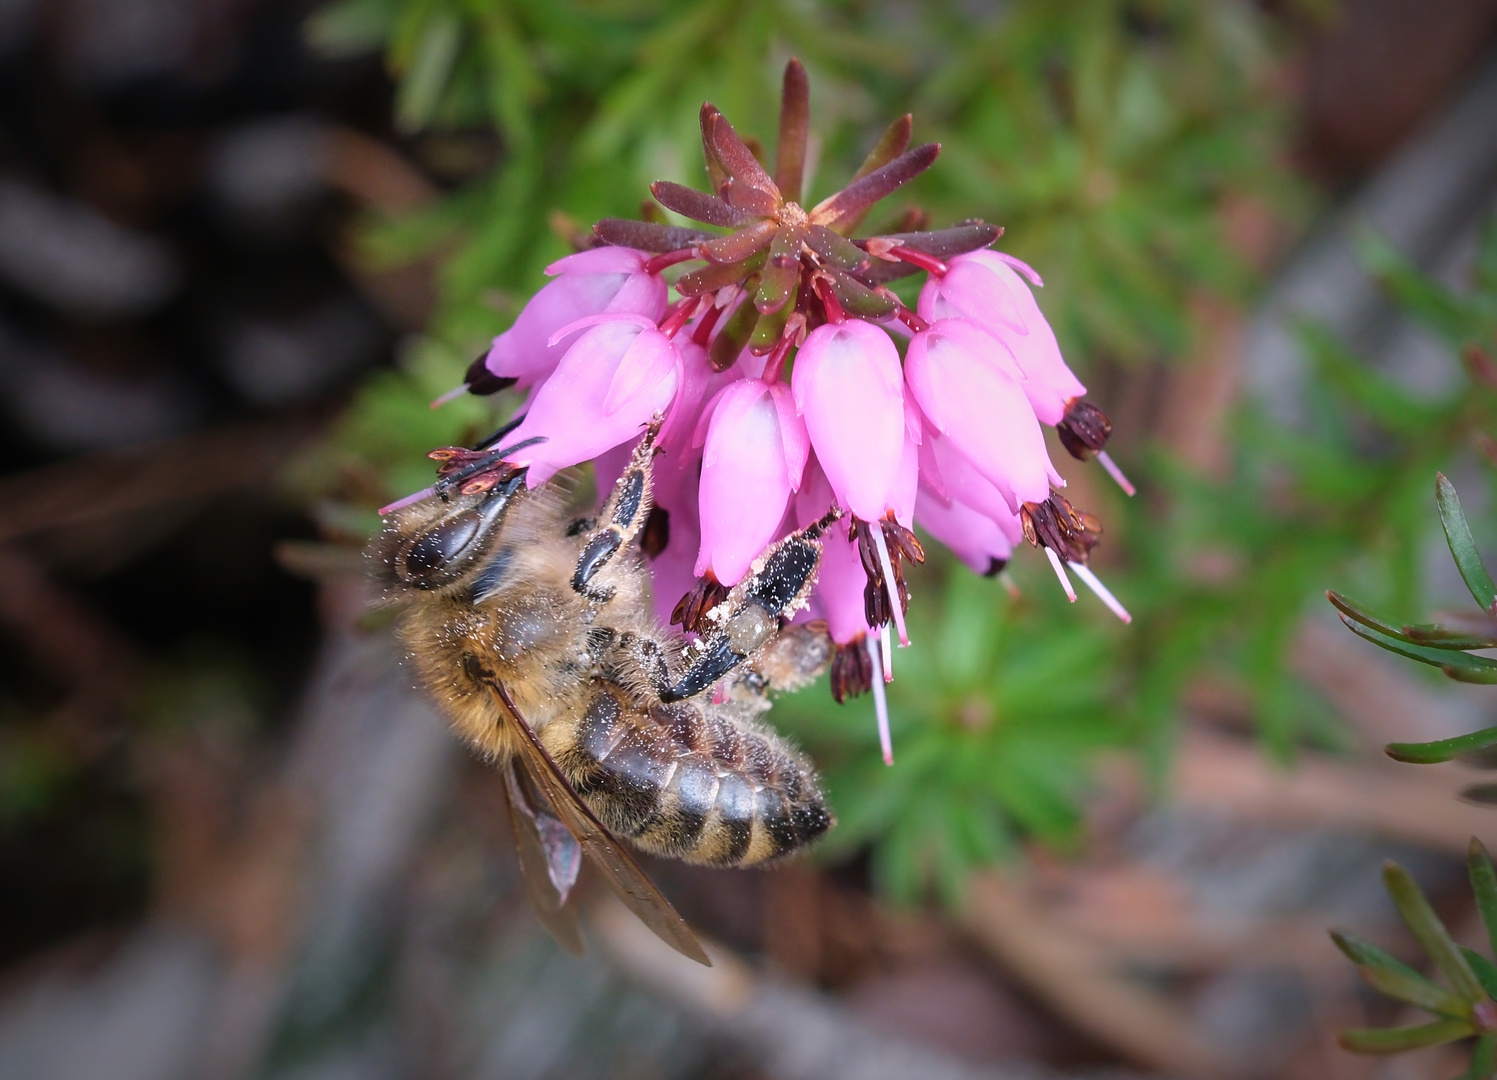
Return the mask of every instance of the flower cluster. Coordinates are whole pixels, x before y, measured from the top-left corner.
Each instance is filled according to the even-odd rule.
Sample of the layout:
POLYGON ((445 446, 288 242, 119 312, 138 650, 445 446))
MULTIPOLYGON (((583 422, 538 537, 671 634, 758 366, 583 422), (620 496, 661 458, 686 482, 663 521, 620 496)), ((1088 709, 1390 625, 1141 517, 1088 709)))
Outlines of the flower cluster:
MULTIPOLYGON (((892 678, 890 628, 907 645, 905 563, 924 561, 916 524, 981 574, 998 573, 1021 538, 1044 550, 1072 601, 1069 566, 1126 622, 1128 615, 1085 565, 1101 527, 1057 492, 1065 484, 1049 460, 1041 425, 1056 426, 1063 446, 1078 459, 1094 456, 1132 493, 1104 450, 1111 426, 1066 364, 1030 289, 1042 281, 1025 263, 990 248, 1002 230, 977 220, 946 229, 849 238, 872 205, 930 166, 940 150, 934 143, 909 149, 910 117, 892 124, 848 187, 807 210, 799 206, 807 128, 805 70, 794 60, 786 70, 778 153, 773 177, 710 103, 700 115, 711 194, 660 181, 651 190, 663 207, 728 233, 608 219, 595 226, 597 245, 553 264, 548 283, 469 371, 464 389, 481 394, 512 386, 531 392, 505 461, 528 470, 528 486, 542 485, 559 470, 591 459, 605 492, 645 427, 658 419, 654 518, 645 540, 662 613, 691 633, 770 543, 840 507, 844 515, 829 532, 808 618, 823 619, 837 644, 831 688, 838 701, 872 688, 889 759, 882 683, 892 678), (928 275, 913 311, 887 288, 888 281, 922 272, 928 275)), ((462 456, 468 476, 483 461, 462 456)))

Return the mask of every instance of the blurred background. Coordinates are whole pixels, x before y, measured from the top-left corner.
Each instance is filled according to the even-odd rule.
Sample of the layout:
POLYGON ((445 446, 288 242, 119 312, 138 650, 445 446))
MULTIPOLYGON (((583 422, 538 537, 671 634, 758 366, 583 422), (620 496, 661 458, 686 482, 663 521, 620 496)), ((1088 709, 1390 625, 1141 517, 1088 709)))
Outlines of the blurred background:
POLYGON ((1451 1077, 1464 1065, 1458 1049, 1359 1059, 1334 1046, 1338 1027, 1409 1020, 1363 990, 1324 932, 1340 924, 1416 958, 1377 880, 1383 858, 1408 865, 1463 942, 1478 936, 1460 853, 1497 818, 1454 797, 1470 774, 1386 762, 1383 742, 1447 737, 1493 722, 1495 696, 1403 665, 1340 628, 1322 592, 1342 588, 1412 621, 1463 599, 1432 508, 1435 470, 1456 478, 1480 542, 1497 547, 1490 492, 1497 398, 1461 350, 1496 326, 1497 2, 1394 0, 848 0, 842 3, 589 0, 0 0, 0 956, 0 1076, 8 1078, 634 1078, 1451 1077), (897 766, 883 767, 867 698, 835 707, 821 684, 780 702, 771 714, 823 767, 841 825, 814 857, 768 872, 709 872, 651 860, 646 867, 722 957, 713 971, 688 970, 615 907, 597 906, 583 960, 561 954, 525 908, 496 774, 469 757, 419 693, 370 600, 358 555, 383 502, 429 483, 428 449, 480 436, 519 404, 509 393, 428 410, 544 280, 540 270, 599 216, 637 216, 651 179, 701 183, 696 108, 709 98, 744 132, 773 135, 780 70, 796 54, 811 72, 816 193, 835 190, 891 118, 908 110, 942 160, 890 203, 924 209, 936 226, 980 215, 1046 277, 1040 303, 1117 434, 1110 449, 1141 489, 1133 501, 1058 452, 1073 501, 1106 522, 1098 569, 1137 618, 1124 628, 1088 597, 1070 607, 1033 551, 1020 551, 1003 583, 934 557, 913 581, 912 635, 891 691, 897 766))

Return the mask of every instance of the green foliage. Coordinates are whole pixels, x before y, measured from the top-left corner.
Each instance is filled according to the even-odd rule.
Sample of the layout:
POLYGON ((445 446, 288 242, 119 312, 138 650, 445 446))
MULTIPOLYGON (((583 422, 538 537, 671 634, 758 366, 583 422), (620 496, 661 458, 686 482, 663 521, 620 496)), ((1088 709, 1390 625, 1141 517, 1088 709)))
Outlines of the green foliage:
POLYGON ((831 800, 840 818, 825 851, 831 857, 872 846, 876 880, 888 896, 911 901, 934 885, 949 902, 959 899, 966 876, 974 868, 1011 854, 1026 834, 1063 847, 1075 842, 1080 819, 1075 800, 1087 783, 1089 758, 1125 738, 1110 708, 1119 693, 1117 664, 1108 662, 1125 630, 1104 618, 1076 619, 1051 581, 1036 580, 1015 601, 996 580, 974 578, 964 566, 950 565, 938 604, 916 595, 910 614, 911 625, 927 628, 915 645, 894 655, 895 680, 887 686, 896 764, 888 769, 879 757, 872 704, 866 697, 839 707, 820 685, 777 701, 775 723, 799 737, 824 770, 831 800))
MULTIPOLYGON (((1390 862, 1384 868, 1384 884, 1399 913, 1449 987, 1443 986, 1415 971, 1383 950, 1344 931, 1331 932, 1332 939, 1373 989, 1440 1017, 1426 1024, 1389 1029, 1352 1029, 1341 1032, 1339 1041, 1347 1050, 1371 1054, 1396 1053, 1476 1036, 1470 1065, 1462 1080, 1487 1080, 1497 1074, 1497 1007, 1492 997, 1497 984, 1497 965, 1473 950, 1457 946, 1412 877, 1402 867, 1390 862)), ((1468 857, 1469 875, 1488 938, 1497 944, 1497 876, 1485 847, 1473 836, 1468 857)))
MULTIPOLYGON (((1465 352, 1469 379, 1441 396, 1420 399, 1359 360, 1323 329, 1305 325, 1300 336, 1312 366, 1307 405, 1314 422, 1302 429, 1284 430, 1249 410, 1237 419, 1230 473, 1223 481, 1201 476, 1179 461, 1159 460, 1140 488, 1165 487, 1169 500, 1130 503, 1124 532, 1148 541, 1130 546, 1136 573, 1116 586, 1136 612, 1137 724, 1166 746, 1181 688, 1205 673, 1245 690, 1270 748, 1287 755, 1299 739, 1321 737, 1325 713, 1291 668, 1292 646, 1305 614, 1326 584, 1351 581, 1377 598, 1372 606, 1332 594, 1349 616, 1348 625, 1368 639, 1469 680, 1489 678, 1492 661, 1459 650, 1482 647, 1490 628, 1454 629, 1433 624, 1409 624, 1377 613, 1378 609, 1410 610, 1418 606, 1421 554, 1429 534, 1428 477, 1462 459, 1484 434, 1497 428, 1497 383, 1478 362, 1497 335, 1497 276, 1483 272, 1469 295, 1440 286, 1382 248, 1373 265, 1398 298, 1418 298, 1411 312, 1465 352)), ((1497 229, 1486 230, 1480 265, 1497 261, 1497 229)))

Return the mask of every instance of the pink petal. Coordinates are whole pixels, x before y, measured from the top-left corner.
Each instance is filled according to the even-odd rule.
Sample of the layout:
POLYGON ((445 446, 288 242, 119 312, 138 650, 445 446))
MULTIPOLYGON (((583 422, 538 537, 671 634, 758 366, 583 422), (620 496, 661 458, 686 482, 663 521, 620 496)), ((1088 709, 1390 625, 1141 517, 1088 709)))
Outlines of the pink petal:
POLYGON ((741 580, 753 560, 775 539, 791 494, 790 469, 785 457, 786 440, 780 426, 779 412, 767 385, 757 380, 736 380, 720 394, 713 410, 704 447, 699 499, 702 539, 695 570, 699 576, 710 570, 722 584, 730 586, 741 580))
POLYGON ((922 423, 918 407, 912 400, 906 399, 904 403, 905 422, 904 441, 892 493, 891 507, 894 511, 896 521, 907 528, 911 527, 915 507, 920 471, 920 454, 923 441, 922 423))
MULTIPOLYGON (((910 390, 935 429, 946 436, 980 474, 1020 502, 1041 501, 1049 495, 1051 467, 1039 425, 1022 389, 991 357, 992 337, 964 320, 947 319, 914 336, 908 351, 905 369, 910 390)), ((942 470, 948 487, 953 479, 942 470)))
POLYGON ((795 408, 790 389, 779 383, 770 386, 770 393, 776 409, 782 438, 787 482, 792 492, 799 490, 810 450, 810 442, 806 427, 795 408))
POLYGON ((650 256, 645 252, 625 247, 609 245, 590 249, 567 256, 554 262, 545 268, 546 276, 555 276, 559 274, 602 274, 621 273, 632 274, 639 273, 650 256))
POLYGON ((838 520, 824 535, 819 572, 815 591, 833 639, 840 644, 847 644, 859 635, 871 632, 865 617, 864 592, 867 579, 856 545, 849 540, 847 520, 838 520))
POLYGON ((792 380, 795 401, 825 474, 842 503, 863 520, 878 520, 891 508, 905 436, 903 385, 898 353, 887 332, 866 322, 852 320, 839 324, 826 324, 812 331, 796 356, 792 380))
POLYGON ((664 314, 668 289, 660 275, 643 275, 639 253, 617 248, 588 251, 553 264, 552 271, 592 265, 597 268, 590 272, 569 272, 542 287, 521 310, 512 327, 497 337, 485 361, 489 371, 497 376, 517 378, 519 387, 526 387, 549 375, 576 337, 569 335, 552 343, 553 334, 578 320, 607 311, 638 314, 655 323, 664 314), (592 257, 576 263, 581 256, 592 257))
POLYGON ((671 340, 658 330, 651 328, 640 333, 621 358, 611 380, 604 402, 604 414, 610 416, 627 407, 641 394, 652 395, 653 388, 674 374, 679 383, 681 359, 671 340))
POLYGON ((1011 556, 1014 544, 995 521, 959 502, 946 504, 922 487, 916 502, 916 520, 923 529, 948 548, 977 574, 988 574, 994 559, 1005 561, 1011 556))
POLYGON ((648 334, 664 337, 653 330, 646 331, 626 323, 613 322, 587 330, 567 352, 549 378, 536 389, 528 405, 525 420, 512 436, 515 441, 537 436, 545 437, 547 442, 521 450, 512 460, 517 464, 528 465, 527 487, 537 487, 563 468, 586 461, 615 446, 636 439, 656 413, 664 412, 673 401, 679 380, 674 364, 664 370, 662 377, 642 387, 611 412, 604 406, 622 360, 638 338, 648 334))
POLYGON ((985 328, 1010 349, 1025 378, 1024 389, 1041 422, 1054 425, 1063 417, 1066 401, 1085 395, 1085 388, 1065 363, 1052 330, 1018 270, 1031 276, 1038 285, 1038 277, 1025 263, 999 252, 985 250, 963 254, 951 260, 952 270, 942 282, 928 282, 922 292, 921 315, 931 321, 960 315, 985 328))

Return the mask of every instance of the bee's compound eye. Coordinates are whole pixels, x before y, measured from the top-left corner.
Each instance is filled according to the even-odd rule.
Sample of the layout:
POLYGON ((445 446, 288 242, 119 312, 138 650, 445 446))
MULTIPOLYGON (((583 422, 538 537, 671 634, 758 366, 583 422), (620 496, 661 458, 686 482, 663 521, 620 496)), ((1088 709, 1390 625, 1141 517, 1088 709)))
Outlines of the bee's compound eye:
POLYGON ((463 551, 476 535, 482 523, 482 517, 476 510, 467 510, 448 518, 419 537, 407 548, 404 558, 405 572, 413 579, 420 580, 435 574, 463 551))

